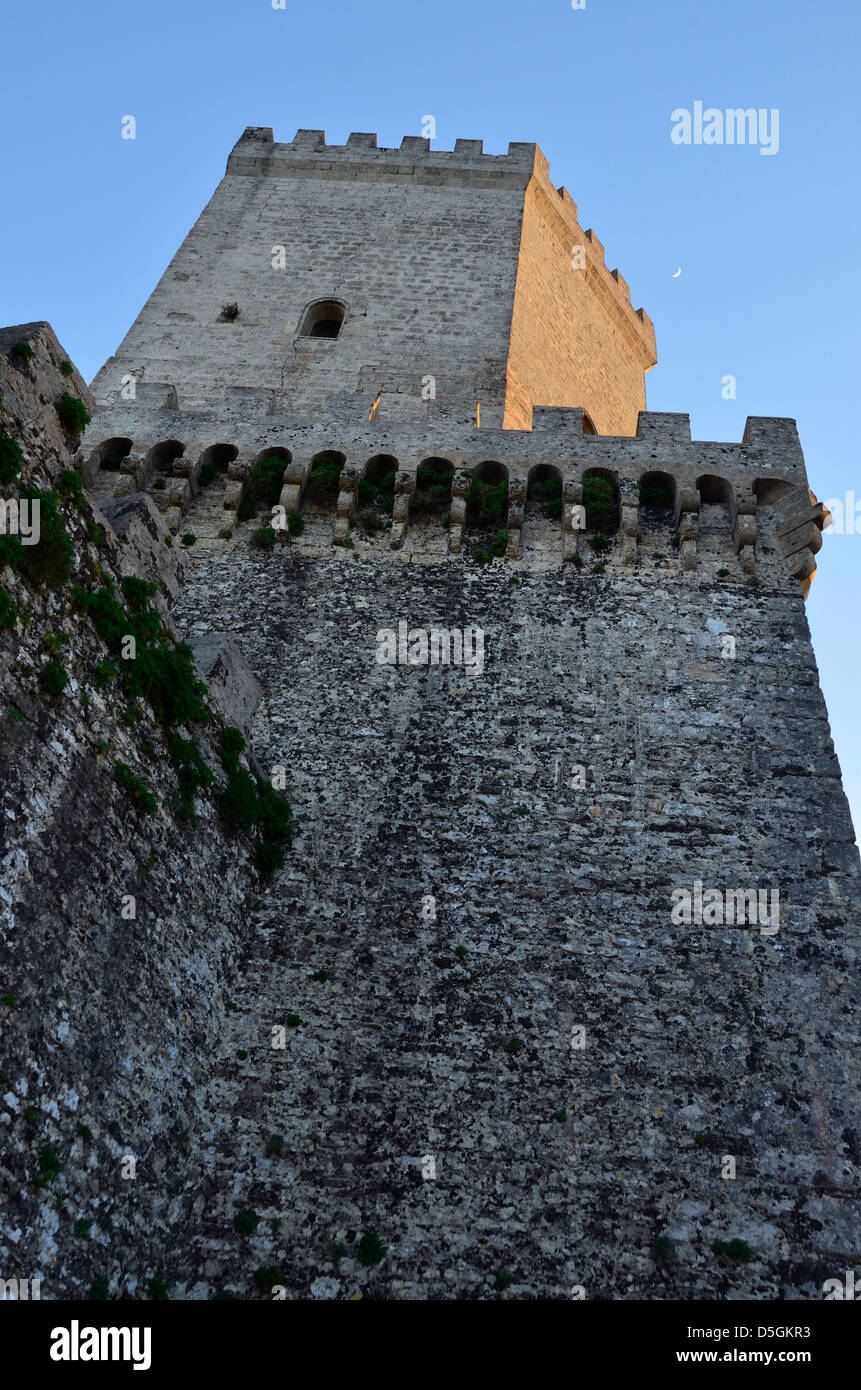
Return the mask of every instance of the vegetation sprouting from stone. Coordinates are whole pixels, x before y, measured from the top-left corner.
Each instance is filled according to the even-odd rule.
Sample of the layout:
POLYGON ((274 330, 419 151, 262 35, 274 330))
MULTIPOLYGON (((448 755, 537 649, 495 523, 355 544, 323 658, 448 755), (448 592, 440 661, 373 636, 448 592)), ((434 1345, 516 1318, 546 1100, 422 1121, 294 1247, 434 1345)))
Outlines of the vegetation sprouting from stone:
POLYGON ((20 498, 39 502, 40 537, 38 544, 22 547, 19 564, 20 571, 35 585, 43 584, 50 589, 59 589, 67 583, 72 573, 75 555, 73 542, 68 535, 58 508, 58 500, 55 492, 43 491, 29 485, 21 489, 20 498))
POLYGON ((369 1267, 380 1263, 387 1252, 387 1248, 382 1242, 376 1231, 372 1229, 362 1235, 358 1245, 358 1260, 363 1265, 369 1267))
POLYGON ((337 495, 342 467, 341 459, 337 454, 330 452, 324 452, 313 461, 309 482, 309 491, 313 500, 324 503, 329 502, 337 495))
POLYGON ((278 1267, 268 1266, 256 1269, 254 1277, 257 1285, 265 1294, 270 1294, 276 1285, 284 1285, 286 1281, 283 1273, 278 1267))
POLYGON ((239 729, 231 726, 224 729, 221 738, 221 758, 222 764, 227 772, 232 775, 239 769, 239 756, 246 751, 246 743, 244 737, 239 729))
POLYGON ((46 1142, 39 1150, 37 1158, 37 1174, 34 1180, 34 1185, 38 1187, 44 1187, 53 1182, 59 1177, 62 1166, 61 1161, 51 1142, 46 1142))
POLYGON ((66 392, 58 400, 55 407, 60 421, 64 428, 70 435, 79 436, 90 422, 91 418, 83 402, 66 392))
POLYGON ((234 1217, 233 1222, 234 1227, 240 1236, 247 1238, 254 1234, 259 1224, 260 1218, 257 1212, 252 1209, 244 1209, 237 1212, 234 1217))
POLYGON ((144 778, 133 773, 132 769, 122 760, 117 760, 115 767, 115 780, 125 790, 136 807, 144 814, 151 814, 155 812, 157 804, 156 798, 144 778))
POLYGON ((11 346, 10 353, 11 356, 17 357, 29 362, 35 355, 34 350, 28 342, 20 340, 11 346))
POLYGON ((416 515, 426 515, 441 517, 449 513, 450 507, 453 466, 443 460, 430 459, 420 464, 417 471, 416 486, 411 502, 411 512, 416 515))
POLYGON ((255 548, 265 550, 272 550, 276 542, 276 533, 271 525, 267 525, 254 530, 250 537, 250 545, 255 548))
POLYGON ((664 510, 672 506, 672 493, 669 483, 659 478, 647 479, 636 485, 639 495, 640 507, 664 510))
POLYGON ((52 696, 59 696, 67 686, 69 677, 63 666, 53 658, 45 664, 40 674, 40 685, 45 692, 52 696))
POLYGON ((16 480, 20 472, 23 459, 23 452, 17 440, 0 430, 0 484, 6 486, 16 480))
POLYGON ((14 534, 0 534, 0 567, 7 565, 14 570, 19 567, 23 548, 21 538, 14 534))
POLYGON ((254 779, 245 769, 239 768, 230 777, 218 800, 219 810, 222 819, 229 829, 248 834, 255 833, 255 856, 257 865, 264 879, 270 879, 275 869, 281 867, 284 861, 284 845, 289 842, 292 830, 291 810, 288 803, 262 778, 254 779))
POLYGON ((239 767, 229 778, 227 785, 219 795, 218 801, 221 818, 230 830, 251 834, 256 823, 258 806, 257 792, 254 780, 248 772, 239 767))
POLYGON ((117 677, 119 673, 116 665, 107 659, 102 659, 96 665, 93 672, 93 683, 97 689, 103 689, 108 687, 117 677))
POLYGON ((215 779, 213 773, 206 763, 200 750, 193 739, 185 739, 178 732, 170 731, 167 737, 168 751, 172 762, 177 771, 179 786, 179 797, 177 809, 178 817, 196 823, 195 798, 197 791, 211 786, 215 779))
POLYGON ((472 477, 467 496, 467 506, 466 523, 468 527, 479 529, 489 529, 504 521, 508 498, 508 484, 507 479, 497 483, 491 483, 472 477))
POLYGON ((394 504, 394 494, 397 466, 393 463, 385 466, 379 473, 362 478, 358 485, 358 503, 362 509, 376 508, 383 516, 391 516, 394 504))
POLYGON ((15 628, 18 620, 18 611, 17 606, 6 590, 0 587, 0 630, 11 630, 15 628))
POLYGON ((562 516, 563 498, 562 481, 560 476, 554 472, 547 477, 530 481, 528 486, 527 499, 535 503, 545 517, 552 519, 558 519, 562 516))
POLYGON ((677 1259, 677 1252, 674 1243, 668 1235, 662 1234, 657 1237, 653 1243, 652 1248, 652 1255, 656 1262, 664 1264, 674 1263, 677 1259))
POLYGON ((713 1242, 711 1248, 713 1253, 724 1255, 734 1260, 744 1263, 749 1262, 753 1255, 753 1251, 746 1241, 737 1237, 728 1242, 718 1239, 713 1242))
POLYGON ((585 473, 583 481, 583 505, 585 509, 587 529, 609 533, 617 527, 618 491, 612 480, 593 473, 585 473))
MULTIPOLYGON (((94 670, 93 681, 101 689, 116 680, 129 703, 126 723, 136 722, 135 700, 146 700, 165 730, 166 748, 178 777, 179 793, 175 808, 178 818, 196 823, 195 796, 212 785, 215 778, 194 738, 184 738, 176 726, 207 723, 208 715, 202 699, 207 687, 197 676, 190 648, 176 641, 149 603, 156 586, 129 575, 121 583, 124 604, 111 581, 90 595, 75 589, 73 602, 89 617, 114 659, 103 659, 94 670), (130 636, 135 642, 135 659, 123 658, 130 636)), ((239 755, 246 747, 239 729, 226 729, 222 737, 221 756, 229 781, 218 797, 218 811, 228 829, 254 835, 256 865, 265 879, 283 864, 284 846, 291 837, 292 826, 290 805, 263 778, 254 778, 239 766, 239 755)), ((142 811, 155 811, 155 801, 143 778, 136 777, 124 763, 117 763, 117 779, 142 811)))
POLYGON ((79 610, 87 614, 114 658, 119 660, 119 672, 123 690, 128 699, 142 698, 149 702, 159 722, 166 726, 191 722, 207 723, 208 715, 202 700, 207 688, 197 675, 190 646, 176 640, 149 601, 157 587, 131 575, 122 579, 122 591, 127 607, 121 603, 111 580, 93 593, 73 590, 73 599, 79 610), (134 637, 135 653, 133 660, 123 656, 127 637, 134 637))
POLYGON ((385 529, 386 525, 386 520, 385 516, 371 507, 361 509, 357 514, 356 521, 366 534, 375 534, 385 529))
POLYGON ((269 455, 257 461, 250 470, 248 481, 249 494, 258 508, 263 507, 270 508, 279 502, 284 472, 286 464, 284 459, 276 455, 269 455))
POLYGON ((80 471, 76 469, 64 469, 61 473, 57 482, 57 489, 61 497, 71 497, 77 507, 82 508, 86 501, 83 489, 83 477, 80 471))
POLYGON ((284 863, 284 847, 292 837, 292 813, 290 805, 264 778, 254 777, 240 765, 239 759, 246 747, 241 731, 235 728, 226 728, 222 734, 221 761, 228 774, 228 782, 218 799, 219 814, 229 830, 254 835, 256 865, 265 881, 284 863))

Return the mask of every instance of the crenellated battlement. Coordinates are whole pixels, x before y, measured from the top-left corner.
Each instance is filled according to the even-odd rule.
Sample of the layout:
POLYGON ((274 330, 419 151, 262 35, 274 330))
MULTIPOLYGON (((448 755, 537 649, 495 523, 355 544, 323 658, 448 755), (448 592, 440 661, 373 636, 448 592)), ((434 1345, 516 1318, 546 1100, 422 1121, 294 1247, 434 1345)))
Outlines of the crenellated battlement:
POLYGON ((430 138, 412 135, 404 136, 399 147, 379 147, 377 133, 352 132, 344 145, 328 144, 323 130, 299 129, 291 142, 275 142, 272 128, 248 127, 238 140, 227 161, 226 174, 294 178, 306 173, 314 177, 349 178, 369 176, 392 182, 418 175, 456 181, 461 176, 471 184, 476 177, 488 186, 507 184, 525 188, 539 157, 546 170, 547 162, 535 143, 510 141, 506 155, 485 154, 481 139, 457 139, 452 151, 432 149, 430 138))
POLYGON ((644 371, 656 363, 654 325, 644 309, 632 307, 629 285, 618 270, 606 267, 603 245, 592 230, 580 227, 576 205, 565 187, 554 188, 549 176, 549 162, 536 143, 510 141, 506 155, 484 154, 482 139, 456 139, 453 151, 432 149, 430 138, 407 135, 397 148, 379 147, 376 133, 352 132, 344 145, 327 144, 324 131, 299 129, 291 142, 275 142, 272 128, 248 127, 235 145, 227 161, 227 176, 368 180, 397 183, 405 180, 487 189, 515 188, 525 191, 532 180, 545 197, 544 215, 556 222, 567 247, 583 246, 586 259, 585 276, 592 289, 599 287, 613 308, 638 321, 623 325, 632 347, 642 358, 644 371))
POLYGON ((116 402, 102 408, 84 438, 84 453, 91 452, 104 436, 130 434, 152 445, 165 438, 182 436, 200 447, 215 434, 236 444, 243 452, 254 453, 271 443, 292 447, 307 440, 314 449, 333 448, 372 453, 391 452, 410 458, 445 452, 459 458, 523 460, 530 466, 546 461, 563 466, 581 461, 624 470, 656 463, 678 472, 709 468, 750 479, 754 471, 806 486, 806 467, 795 420, 778 417, 748 417, 740 443, 692 440, 689 414, 640 411, 634 436, 607 436, 584 432, 584 411, 576 407, 535 407, 530 430, 503 429, 498 425, 446 420, 443 411, 419 422, 387 421, 382 412, 363 424, 291 420, 284 399, 265 389, 235 388, 213 393, 209 403, 199 408, 176 401, 168 384, 150 383, 145 401, 116 402))
MULTIPOLYGON (((583 506, 585 481, 592 474, 608 479, 617 499, 613 541, 600 572, 659 565, 660 573, 798 581, 807 593, 827 516, 821 504, 812 502, 794 420, 750 417, 741 444, 692 440, 688 415, 642 412, 634 438, 584 434, 582 409, 537 409, 531 431, 439 425, 433 432, 375 421, 349 429, 267 420, 260 430, 221 431, 217 443, 204 418, 163 411, 157 434, 136 434, 132 417, 113 416, 107 438, 105 416, 87 433, 81 460, 87 480, 99 496, 121 497, 143 489, 150 493, 174 534, 190 526, 206 487, 205 466, 219 460, 224 481, 208 484, 214 538, 230 542, 240 530, 241 509, 256 463, 273 456, 284 462, 280 503, 284 516, 313 516, 313 533, 299 545, 352 546, 354 528, 362 521, 361 486, 384 463, 394 475, 394 499, 389 521, 378 517, 387 550, 409 560, 458 555, 481 540, 469 528, 468 499, 473 477, 505 485, 505 507, 499 519, 508 559, 541 567, 589 560, 589 524, 583 506), (432 521, 417 517, 414 505, 422 468, 431 460, 448 480, 444 512, 432 521), (321 459, 338 460, 338 484, 328 514, 313 506, 313 470, 321 459), (529 510, 533 484, 555 478, 561 505, 552 525, 529 510), (650 509, 648 488, 660 482, 666 505, 650 509)), ((238 413, 247 421, 249 401, 243 398, 238 413)))
POLYGON ((436 150, 424 136, 406 136, 397 149, 381 148, 373 133, 354 132, 343 145, 327 145, 324 131, 298 130, 292 142, 275 142, 271 128, 246 129, 229 156, 225 176, 114 356, 105 363, 92 386, 100 405, 109 408, 135 390, 142 405, 166 388, 184 412, 207 413, 241 391, 259 415, 255 392, 261 392, 266 414, 361 423, 376 402, 380 418, 443 420, 529 430, 534 407, 582 408, 597 434, 632 435, 646 402, 644 376, 657 359, 653 324, 642 308, 633 308, 626 278, 606 264, 602 242, 579 222, 576 203, 550 181, 548 161, 535 143, 511 142, 507 154, 485 154, 482 140, 457 139, 452 150, 436 150))

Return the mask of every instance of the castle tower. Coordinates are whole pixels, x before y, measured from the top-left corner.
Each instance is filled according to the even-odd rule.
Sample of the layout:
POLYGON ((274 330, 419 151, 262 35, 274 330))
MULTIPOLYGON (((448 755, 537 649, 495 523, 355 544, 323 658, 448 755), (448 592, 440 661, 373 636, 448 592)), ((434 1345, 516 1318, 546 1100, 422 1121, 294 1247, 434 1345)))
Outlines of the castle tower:
MULTIPOLYGON (((225 723, 244 726, 253 769, 283 785, 294 811, 294 840, 273 880, 241 897, 239 836, 199 787, 200 823, 172 814, 180 784, 153 731, 100 686, 67 736, 28 743, 29 807, 9 815, 16 897, 46 943, 45 912, 62 912, 66 935, 14 990, 39 1002, 31 1035, 38 1061, 16 1098, 93 1097, 113 1143, 70 1153, 67 1180, 116 1192, 116 1152, 142 1154, 134 1196, 111 1197, 112 1241, 142 1269, 169 1278, 176 1297, 265 1297, 276 1278, 291 1298, 706 1298, 816 1298, 855 1261, 861 1142, 858 1033, 859 859, 803 606, 828 518, 810 491, 794 420, 750 417, 740 442, 692 440, 688 416, 645 411, 643 375, 655 358, 652 329, 530 144, 492 158, 473 140, 439 153, 417 139, 384 151, 366 134, 329 148, 318 131, 277 146, 268 131, 248 130, 231 154, 227 175, 119 349, 93 382, 97 403, 79 455, 91 495, 126 541, 110 550, 125 573, 146 552, 169 580, 177 626, 209 658, 240 646, 254 681, 221 662, 225 723), (90 941, 113 988, 101 1045, 54 1046, 68 1000, 98 1028, 90 941), (110 721, 126 780, 151 779, 154 811, 145 817, 86 750, 110 721), (67 809, 100 826, 107 805, 110 836, 92 868, 87 834, 68 853, 67 809), (117 905, 135 893, 133 935, 117 905), (70 865, 61 893, 50 877, 57 862, 70 865), (45 826, 46 787, 61 811, 45 826)), ((41 1212, 32 1246, 71 1291, 104 1274, 123 1290, 129 1275, 107 1240, 85 1246, 57 1221, 53 1195, 28 1194, 41 1212)), ((95 585, 104 562, 84 526, 78 546, 95 585)), ((202 727, 191 730, 223 787, 229 760, 210 756, 202 727)))
POLYGON ((431 151, 428 139, 406 136, 399 149, 379 149, 374 134, 352 134, 345 146, 327 146, 323 131, 299 130, 291 143, 274 143, 272 130, 249 128, 236 144, 221 183, 117 351, 95 379, 94 392, 105 405, 116 399, 126 372, 147 388, 172 388, 183 411, 214 402, 229 388, 258 389, 268 406, 297 420, 318 415, 361 421, 378 395, 383 418, 432 419, 437 407, 473 420, 480 402, 484 423, 529 430, 534 406, 582 407, 601 434, 635 434, 638 412, 645 408, 644 374, 656 361, 653 327, 642 309, 633 311, 627 285, 617 271, 608 271, 598 238, 580 228, 572 198, 549 182, 547 161, 534 144, 512 143, 506 156, 485 155, 480 140, 457 140, 454 152, 431 151), (224 303, 237 306, 235 319, 222 317, 224 303))

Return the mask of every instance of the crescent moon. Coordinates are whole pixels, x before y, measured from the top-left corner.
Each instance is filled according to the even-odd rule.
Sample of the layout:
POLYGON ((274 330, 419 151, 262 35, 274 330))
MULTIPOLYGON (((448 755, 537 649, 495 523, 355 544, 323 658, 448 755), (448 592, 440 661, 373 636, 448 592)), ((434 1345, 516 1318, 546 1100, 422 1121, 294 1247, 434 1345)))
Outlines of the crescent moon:
POLYGON ((678 278, 681 276, 682 272, 682 268, 680 266, 679 269, 673 274, 672 278, 678 278))

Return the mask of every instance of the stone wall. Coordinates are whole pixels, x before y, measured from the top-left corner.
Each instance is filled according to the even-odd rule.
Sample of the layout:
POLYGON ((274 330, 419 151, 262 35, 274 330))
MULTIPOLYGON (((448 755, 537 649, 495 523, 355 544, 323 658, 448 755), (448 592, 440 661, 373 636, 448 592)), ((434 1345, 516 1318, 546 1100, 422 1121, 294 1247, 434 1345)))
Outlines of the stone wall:
POLYGON ((652 323, 642 309, 633 313, 628 286, 617 270, 610 273, 605 263, 603 245, 592 232, 581 229, 574 202, 564 188, 557 190, 549 180, 547 163, 539 151, 535 171, 526 192, 512 321, 505 428, 530 429, 533 405, 585 408, 598 435, 636 435, 639 412, 646 410, 645 374, 657 361, 652 323))
POLYGON ((509 556, 539 560, 529 553, 530 526, 525 525, 529 486, 539 470, 553 470, 562 485, 565 505, 555 545, 542 538, 542 562, 560 564, 588 554, 577 517, 586 475, 596 470, 611 479, 618 491, 623 544, 618 557, 624 566, 651 564, 649 549, 639 542, 639 486, 651 477, 662 476, 672 495, 673 531, 662 539, 677 544, 677 554, 668 556, 673 572, 729 568, 756 575, 775 553, 786 555, 788 572, 808 591, 827 514, 810 492, 794 420, 749 417, 741 443, 692 441, 688 415, 641 412, 633 438, 584 434, 584 411, 571 408, 535 408, 530 430, 465 427, 462 421, 437 419, 432 430, 385 419, 358 426, 326 421, 310 425, 270 416, 265 427, 243 418, 243 400, 227 393, 219 409, 197 414, 157 410, 135 401, 100 409, 84 440, 81 464, 97 499, 119 499, 144 487, 162 510, 173 534, 185 527, 230 537, 254 461, 275 450, 285 463, 280 501, 287 513, 304 512, 314 459, 329 451, 343 458, 336 524, 327 529, 328 543, 346 544, 355 520, 358 487, 374 459, 388 455, 397 467, 397 497, 388 545, 394 550, 412 550, 412 501, 420 465, 428 456, 447 461, 452 467, 451 527, 437 538, 444 553, 458 554, 463 540, 468 473, 492 463, 509 485, 506 519, 509 556), (219 478, 202 486, 203 465, 221 450, 231 458, 219 478), (720 542, 709 539, 709 525, 719 521, 720 542), (700 544, 699 521, 702 506, 707 524, 700 544), (117 446, 128 451, 122 460, 115 457, 117 446), (760 522, 769 534, 757 540, 760 522))
POLYGON ((380 418, 432 421, 439 411, 456 414, 460 425, 474 419, 480 402, 484 423, 529 430, 533 404, 584 407, 604 433, 632 434, 645 400, 643 373, 656 361, 653 326, 642 310, 633 311, 626 282, 606 267, 598 238, 581 231, 570 196, 549 183, 547 161, 535 144, 511 143, 507 155, 484 155, 481 140, 458 140, 453 151, 430 150, 430 140, 406 136, 399 150, 378 148, 375 135, 354 133, 344 146, 327 145, 322 131, 300 130, 292 142, 274 143, 271 129, 248 128, 233 150, 225 176, 116 352, 99 372, 92 386, 101 407, 122 407, 124 379, 135 378, 138 404, 147 409, 171 404, 186 415, 222 406, 225 392, 243 393, 243 419, 285 413, 293 419, 365 420, 378 397, 380 418), (301 332, 306 311, 316 300, 339 299, 347 312, 338 339, 310 338, 301 332), (588 246, 588 270, 578 275, 570 268, 572 242, 588 246), (232 301, 239 317, 224 321, 221 310, 232 301))
MULTIPOLYGON (((0 564, 2 588, 18 607, 18 621, 0 634, 0 1233, 0 1278, 42 1279, 42 1298, 86 1297, 102 1278, 115 1294, 144 1296, 150 1280, 160 1276, 173 1187, 189 1157, 189 1134, 201 1126, 200 1104, 250 931, 247 904, 259 885, 247 840, 224 831, 211 792, 197 798, 197 825, 177 818, 177 775, 149 706, 141 705, 133 721, 114 681, 98 684, 95 672, 108 650, 74 599, 73 586, 89 593, 128 574, 165 583, 158 597, 166 617, 181 571, 166 526, 145 496, 129 502, 120 537, 89 501, 61 500, 60 513, 75 554, 71 582, 52 589, 0 564), (115 778, 118 760, 145 779, 157 802, 152 815, 141 812, 115 778), (40 677, 52 656, 63 666, 69 682, 60 694, 46 693, 40 677)), ((52 404, 64 388, 87 397, 79 377, 60 372, 65 355, 46 323, 0 332, 0 381, 5 407, 0 426, 25 446, 21 481, 53 486, 74 460, 52 404), (35 354, 23 369, 9 349, 18 339, 28 342, 35 354)), ((217 755, 223 714, 211 703, 212 725, 182 732, 196 739, 220 786, 226 780, 217 755)))
POLYGON ((245 535, 194 548, 194 570, 179 611, 195 633, 230 623, 265 691, 255 724, 254 752, 267 767, 286 767, 299 830, 289 862, 262 914, 212 1091, 199 1160, 204 1174, 189 1187, 169 1264, 178 1296, 259 1296, 268 1277, 294 1297, 471 1298, 507 1297, 568 1299, 577 1285, 591 1298, 820 1298, 822 1282, 857 1261, 859 1132, 857 1027, 852 1012, 858 965, 858 858, 798 588, 777 552, 765 581, 616 569, 609 575, 502 560, 488 568, 430 551, 395 557, 380 543, 334 552, 304 536, 266 555, 245 549, 245 535), (411 628, 480 626, 485 634, 485 671, 377 663, 377 631, 405 620, 411 628), (780 930, 674 925, 670 893, 700 881, 707 887, 779 890, 780 930), (754 1252, 746 1263, 712 1251, 712 1242, 739 1240, 754 1252), (373 1231, 388 1251, 379 1265, 362 1264, 373 1231), (234 1229, 240 1211, 260 1218, 249 1236, 234 1229), (722 656, 726 635, 736 635, 735 660, 722 656), (736 1159, 736 1179, 722 1177, 726 1156, 736 1159))

